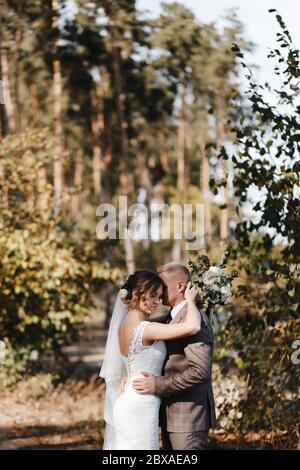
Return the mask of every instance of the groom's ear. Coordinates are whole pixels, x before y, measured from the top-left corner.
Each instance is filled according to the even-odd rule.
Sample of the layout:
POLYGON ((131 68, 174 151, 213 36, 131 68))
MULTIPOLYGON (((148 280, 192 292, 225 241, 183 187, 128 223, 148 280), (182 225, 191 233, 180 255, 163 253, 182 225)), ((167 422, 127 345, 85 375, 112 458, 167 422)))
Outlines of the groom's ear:
POLYGON ((187 286, 187 284, 182 281, 179 281, 177 285, 177 286, 179 293, 184 293, 187 286))

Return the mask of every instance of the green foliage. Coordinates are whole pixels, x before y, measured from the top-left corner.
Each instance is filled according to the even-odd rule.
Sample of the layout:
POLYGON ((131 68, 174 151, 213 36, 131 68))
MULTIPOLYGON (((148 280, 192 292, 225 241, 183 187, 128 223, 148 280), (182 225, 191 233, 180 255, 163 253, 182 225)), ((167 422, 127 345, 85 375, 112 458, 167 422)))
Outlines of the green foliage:
MULTIPOLYGON (((251 72, 247 75, 249 82, 248 96, 252 113, 240 119, 240 125, 235 127, 237 153, 232 156, 235 194, 239 219, 234 232, 234 240, 229 242, 228 247, 231 264, 239 271, 240 279, 236 294, 240 298, 241 308, 229 318, 220 340, 229 350, 237 352, 234 360, 225 352, 222 359, 226 365, 225 370, 231 367, 237 367, 241 375, 248 378, 248 394, 243 403, 242 411, 244 416, 241 425, 243 429, 280 427, 295 424, 299 419, 296 403, 299 398, 299 368, 291 362, 292 341, 300 337, 299 299, 300 293, 300 169, 298 164, 300 145, 298 138, 299 128, 299 101, 298 97, 299 51, 295 49, 281 17, 277 15, 281 31, 278 35, 279 48, 270 53, 270 57, 276 57, 278 61, 275 71, 282 78, 282 86, 279 90, 273 89, 267 84, 263 86, 254 82, 251 72), (253 208, 257 216, 252 220, 247 220, 243 213, 244 205, 255 189, 258 196, 253 208), (269 93, 278 102, 270 104, 268 100, 269 93)), ((240 57, 244 57, 238 46, 234 44, 233 51, 240 57)), ((227 150, 222 149, 222 157, 227 150)))
POLYGON ((227 261, 225 257, 216 265, 211 265, 209 258, 205 255, 201 255, 195 260, 189 260, 192 282, 199 288, 199 294, 201 306, 208 312, 217 305, 225 305, 231 295, 231 288, 232 280, 238 275, 234 270, 232 273, 228 273, 223 269, 227 266, 227 261))
POLYGON ((248 384, 244 377, 236 372, 231 374, 224 375, 223 371, 219 364, 215 363, 213 366, 213 373, 214 395, 216 405, 218 412, 218 431, 228 433, 230 430, 234 432, 243 426, 244 414, 243 416, 242 405, 243 401, 247 398, 248 384))
POLYGON ((56 349, 73 337, 76 330, 76 326, 88 312, 89 285, 86 278, 86 274, 78 254, 63 232, 56 229, 44 231, 40 225, 31 224, 30 230, 26 227, 17 230, 1 226, 1 257, 0 268, 1 290, 1 318, 0 335, 5 338, 13 349, 26 346, 30 343, 31 354, 36 350, 35 359, 38 352, 52 348, 56 349))
POLYGON ((58 354, 62 346, 76 338, 78 327, 89 311, 91 304, 90 292, 93 285, 103 279, 112 280, 112 274, 108 267, 97 262, 95 244, 88 242, 82 237, 73 238, 70 230, 51 215, 52 186, 48 186, 49 195, 48 206, 50 213, 50 218, 43 219, 39 206, 34 204, 36 183, 40 166, 50 164, 52 154, 51 139, 46 128, 7 137, 1 141, 0 156, 4 176, 1 180, 2 208, 0 220, 0 336, 6 344, 7 352, 5 363, 1 368, 2 381, 6 384, 12 383, 20 377, 30 363, 38 360, 43 352, 58 354))

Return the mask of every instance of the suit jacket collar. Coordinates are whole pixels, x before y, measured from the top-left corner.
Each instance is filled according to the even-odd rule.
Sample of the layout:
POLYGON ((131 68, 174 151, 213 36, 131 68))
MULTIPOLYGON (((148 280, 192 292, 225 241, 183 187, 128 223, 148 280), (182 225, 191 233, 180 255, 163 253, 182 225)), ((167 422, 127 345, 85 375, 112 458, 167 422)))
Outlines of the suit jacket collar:
MULTIPOLYGON (((187 312, 187 304, 185 304, 179 311, 175 316, 170 322, 172 324, 180 323, 183 319, 185 316, 187 312)), ((209 331, 212 336, 213 339, 214 337, 214 333, 209 319, 204 311, 202 310, 197 306, 201 316, 201 320, 204 321, 204 322, 208 328, 209 331)), ((170 312, 169 315, 171 315, 170 312)))
POLYGON ((173 307, 172 307, 170 311, 172 318, 176 318, 175 317, 180 310, 187 304, 187 301, 184 299, 181 301, 173 307))
POLYGON ((187 306, 186 304, 182 306, 182 307, 177 313, 173 319, 172 319, 170 323, 173 324, 181 322, 185 315, 186 315, 187 310, 187 306))

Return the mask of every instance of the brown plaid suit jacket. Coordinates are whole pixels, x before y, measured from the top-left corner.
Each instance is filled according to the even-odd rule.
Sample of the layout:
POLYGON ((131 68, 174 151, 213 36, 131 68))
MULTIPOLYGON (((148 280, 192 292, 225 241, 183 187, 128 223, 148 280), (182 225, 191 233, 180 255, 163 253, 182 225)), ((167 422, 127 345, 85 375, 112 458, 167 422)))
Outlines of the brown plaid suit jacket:
MULTIPOLYGON (((167 355, 164 367, 164 375, 155 379, 155 393, 162 398, 160 413, 160 425, 169 432, 191 432, 207 430, 216 424, 215 407, 211 377, 214 336, 212 328, 205 313, 199 310, 201 317, 201 330, 195 335, 188 337, 166 341, 167 355)), ((186 305, 177 314, 174 319, 169 315, 165 322, 178 323, 182 321, 186 313, 186 305)))

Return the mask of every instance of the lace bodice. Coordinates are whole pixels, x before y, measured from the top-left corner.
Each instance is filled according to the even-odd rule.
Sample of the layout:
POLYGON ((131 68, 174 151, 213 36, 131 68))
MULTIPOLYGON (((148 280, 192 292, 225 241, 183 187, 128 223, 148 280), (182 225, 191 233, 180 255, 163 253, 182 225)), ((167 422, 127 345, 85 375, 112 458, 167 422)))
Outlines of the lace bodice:
POLYGON ((140 394, 133 388, 132 383, 133 379, 137 377, 142 376, 141 372, 146 371, 158 376, 162 374, 162 369, 166 354, 166 347, 164 341, 154 341, 152 345, 148 346, 144 345, 142 341, 144 330, 149 321, 143 321, 135 327, 132 337, 128 357, 123 357, 127 371, 127 380, 124 393, 121 394, 115 403, 113 416, 114 426, 116 434, 115 444, 113 448, 116 450, 159 450, 159 444, 158 421, 160 402, 160 398, 153 394, 140 394))
POLYGON ((161 375, 163 365, 166 355, 166 347, 164 341, 155 341, 149 346, 144 345, 142 340, 145 327, 146 327, 149 321, 143 321, 138 324, 134 330, 132 339, 129 350, 128 358, 124 357, 124 359, 127 371, 128 385, 129 385, 134 377, 141 376, 141 371, 147 371, 157 376, 161 375))

